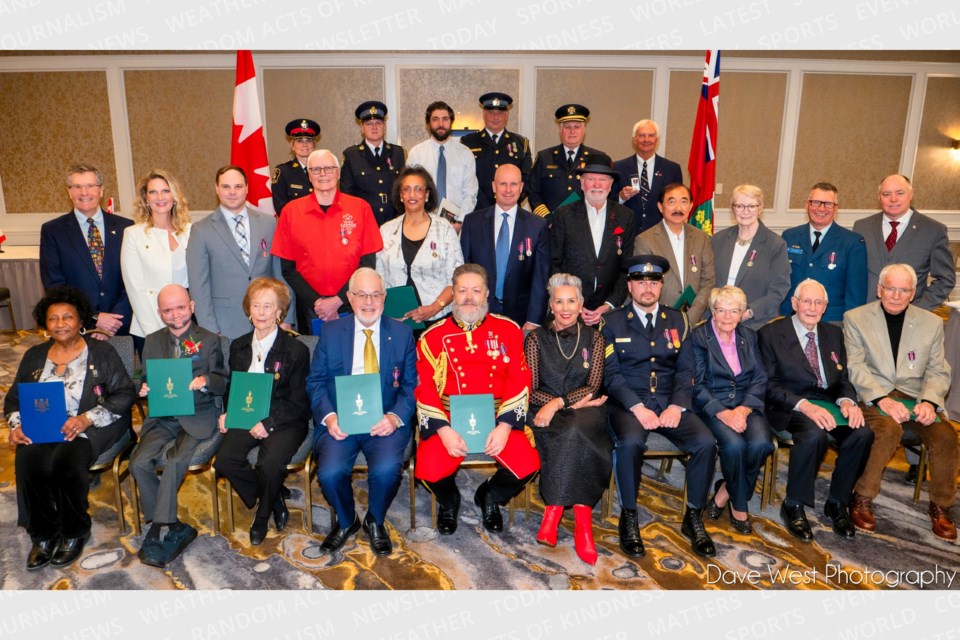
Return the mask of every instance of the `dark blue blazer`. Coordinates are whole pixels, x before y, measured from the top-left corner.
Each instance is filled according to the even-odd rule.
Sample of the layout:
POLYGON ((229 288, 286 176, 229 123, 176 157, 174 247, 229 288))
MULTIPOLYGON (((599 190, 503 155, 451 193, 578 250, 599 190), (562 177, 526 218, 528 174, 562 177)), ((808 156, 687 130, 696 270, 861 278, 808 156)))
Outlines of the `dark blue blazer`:
POLYGON ((846 311, 865 304, 867 292, 867 258, 865 240, 860 234, 842 227, 834 222, 821 240, 816 253, 812 252, 809 223, 786 230, 781 234, 787 246, 787 254, 791 267, 791 284, 790 293, 781 304, 781 314, 788 315, 793 313, 791 301, 793 291, 800 282, 807 278, 815 279, 825 287, 829 298, 829 303, 822 319, 823 322, 841 321, 846 311))
MULTIPOLYGON (((133 220, 104 212, 105 233, 103 238, 105 249, 102 281, 98 276, 90 255, 85 234, 78 223, 75 214, 71 212, 42 224, 40 238, 40 273, 45 291, 57 286, 68 285, 78 288, 85 293, 95 311, 119 314, 123 316, 123 325, 117 334, 124 335, 129 333, 132 311, 121 275, 120 252, 125 228, 133 224, 133 220)), ((88 318, 83 321, 87 329, 95 326, 95 319, 88 318)))
MULTIPOLYGON (((654 175, 650 177, 650 193, 646 207, 643 207, 639 194, 623 203, 634 212, 634 231, 637 236, 655 225, 663 219, 657 204, 663 189, 667 185, 673 183, 683 183, 683 177, 682 170, 679 164, 656 154, 655 158, 654 175)), ((620 190, 625 186, 630 184, 631 176, 638 175, 637 156, 633 154, 628 157, 614 162, 612 167, 620 174, 611 191, 611 196, 616 202, 620 190)))
POLYGON ((505 315, 521 326, 526 322, 542 324, 547 305, 546 287, 550 268, 550 250, 549 229, 545 220, 519 207, 513 232, 506 275, 502 276, 496 271, 495 207, 489 207, 466 215, 460 236, 460 241, 465 263, 481 264, 486 270, 490 278, 488 303, 492 312, 505 315), (501 277, 505 277, 502 301, 495 298, 496 284, 501 277), (532 256, 525 255, 528 237, 530 242, 532 256), (520 260, 520 243, 524 245, 524 259, 520 260))
MULTIPOLYGON (((350 375, 353 367, 354 331, 354 314, 349 314, 323 325, 311 364, 311 370, 307 380, 307 392, 310 399, 315 425, 315 440, 324 430, 320 422, 328 413, 337 412, 335 376, 350 375)), ((417 384, 416 355, 412 331, 408 325, 382 316, 380 328, 379 360, 382 400, 385 413, 395 413, 407 426, 412 422, 415 407, 414 390, 417 384)))
POLYGON ((761 357, 756 332, 739 324, 734 334, 742 373, 735 375, 727 363, 713 329, 712 322, 708 320, 697 326, 691 333, 690 339, 682 345, 677 376, 693 377, 693 405, 696 412, 711 418, 721 411, 739 406, 746 406, 758 412, 764 412, 767 376, 761 357))

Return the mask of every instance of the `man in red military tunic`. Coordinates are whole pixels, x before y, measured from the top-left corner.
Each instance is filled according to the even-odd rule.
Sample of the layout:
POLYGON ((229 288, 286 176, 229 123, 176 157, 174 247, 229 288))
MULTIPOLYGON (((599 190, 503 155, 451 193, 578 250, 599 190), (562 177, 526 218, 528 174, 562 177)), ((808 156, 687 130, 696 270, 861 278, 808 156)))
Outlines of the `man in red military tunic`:
POLYGON ((486 271, 478 264, 463 264, 454 271, 452 314, 428 329, 420 339, 417 349, 417 370, 420 382, 415 393, 421 435, 415 474, 436 497, 439 504, 437 523, 439 533, 447 535, 456 532, 460 498, 455 475, 468 450, 463 438, 450 426, 449 399, 454 394, 493 394, 497 425, 486 439, 484 453, 496 459, 499 468, 492 478, 481 484, 475 495, 475 501, 481 510, 484 527, 491 532, 503 531, 503 522, 499 507, 519 493, 540 467, 539 455, 524 434, 531 379, 523 351, 523 333, 517 324, 508 318, 488 313, 488 284, 486 271))

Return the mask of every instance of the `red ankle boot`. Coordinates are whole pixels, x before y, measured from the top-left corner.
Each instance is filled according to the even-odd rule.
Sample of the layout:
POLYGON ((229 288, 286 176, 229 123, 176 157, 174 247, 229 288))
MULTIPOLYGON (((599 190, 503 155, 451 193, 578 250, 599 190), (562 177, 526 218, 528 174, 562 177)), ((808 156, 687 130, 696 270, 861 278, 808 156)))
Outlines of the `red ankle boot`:
POLYGON ((598 554, 595 546, 592 527, 592 508, 585 505, 574 505, 575 527, 574 535, 575 549, 578 556, 585 562, 592 565, 596 564, 598 558, 598 554))
POLYGON ((558 529, 560 521, 563 515, 563 507, 555 505, 547 505, 545 508, 541 525, 536 538, 539 543, 554 547, 556 546, 558 529))

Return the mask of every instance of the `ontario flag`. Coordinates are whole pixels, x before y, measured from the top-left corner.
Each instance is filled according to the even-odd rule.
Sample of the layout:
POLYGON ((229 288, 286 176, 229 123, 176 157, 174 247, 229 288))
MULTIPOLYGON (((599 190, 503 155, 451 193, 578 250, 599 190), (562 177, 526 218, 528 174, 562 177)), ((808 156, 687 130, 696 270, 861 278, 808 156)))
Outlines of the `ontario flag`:
POLYGON ((720 50, 710 50, 706 52, 705 67, 688 163, 688 168, 694 208, 691 214, 690 223, 712 236, 713 226, 713 203, 715 187, 720 68, 720 50))
POLYGON ((233 109, 233 125, 231 149, 231 164, 242 167, 247 176, 248 186, 247 200, 249 204, 267 213, 274 213, 273 209, 269 167, 263 130, 259 98, 252 51, 237 51, 236 80, 233 109))

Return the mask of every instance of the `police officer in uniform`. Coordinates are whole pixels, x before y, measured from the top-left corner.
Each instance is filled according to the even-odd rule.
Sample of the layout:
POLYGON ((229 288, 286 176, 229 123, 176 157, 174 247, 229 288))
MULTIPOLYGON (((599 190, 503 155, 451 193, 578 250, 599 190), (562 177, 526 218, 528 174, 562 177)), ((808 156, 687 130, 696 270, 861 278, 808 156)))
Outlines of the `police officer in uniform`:
POLYGON ((279 216, 284 206, 292 200, 314 192, 307 174, 307 158, 315 149, 316 142, 321 130, 319 125, 316 121, 301 118, 289 122, 285 129, 294 157, 290 160, 275 167, 272 174, 272 196, 275 214, 279 216))
POLYGON ((554 114, 559 124, 561 144, 539 151, 533 167, 528 185, 528 194, 530 209, 536 214, 547 218, 559 205, 571 202, 567 199, 575 192, 581 201, 583 195, 576 169, 591 163, 591 156, 603 152, 583 145, 586 132, 586 121, 591 111, 584 106, 577 104, 568 104, 559 107, 554 114))
POLYGON ((398 213, 392 205, 390 196, 394 180, 405 163, 406 153, 402 147, 385 141, 385 118, 388 112, 386 105, 378 101, 365 101, 356 108, 355 114, 361 125, 362 141, 342 151, 344 159, 340 179, 340 190, 344 193, 358 197, 368 202, 379 226, 396 217, 398 213))
POLYGON ((680 348, 690 330, 684 312, 659 304, 663 275, 670 268, 667 260, 657 255, 638 255, 627 259, 628 287, 631 299, 626 306, 606 314, 602 334, 606 345, 604 383, 608 397, 607 408, 615 443, 614 470, 621 507, 619 527, 620 547, 628 556, 639 557, 645 553, 639 530, 637 496, 648 435, 652 431, 659 433, 689 455, 686 465, 687 500, 681 531, 691 542, 693 551, 702 556, 714 556, 716 549, 702 522, 702 514, 716 462, 716 441, 710 431, 692 410, 692 372, 677 371, 680 348))
MULTIPOLYGON (((505 129, 513 99, 507 93, 491 92, 480 96, 484 126, 483 130, 463 136, 460 141, 474 152, 476 164, 476 171, 479 187, 476 211, 495 205, 495 200, 492 185, 497 168, 504 164, 512 164, 520 168, 522 181, 525 185, 529 180, 532 164, 532 158, 527 138, 505 129)), ((525 190, 520 197, 521 202, 527 195, 525 190)))

